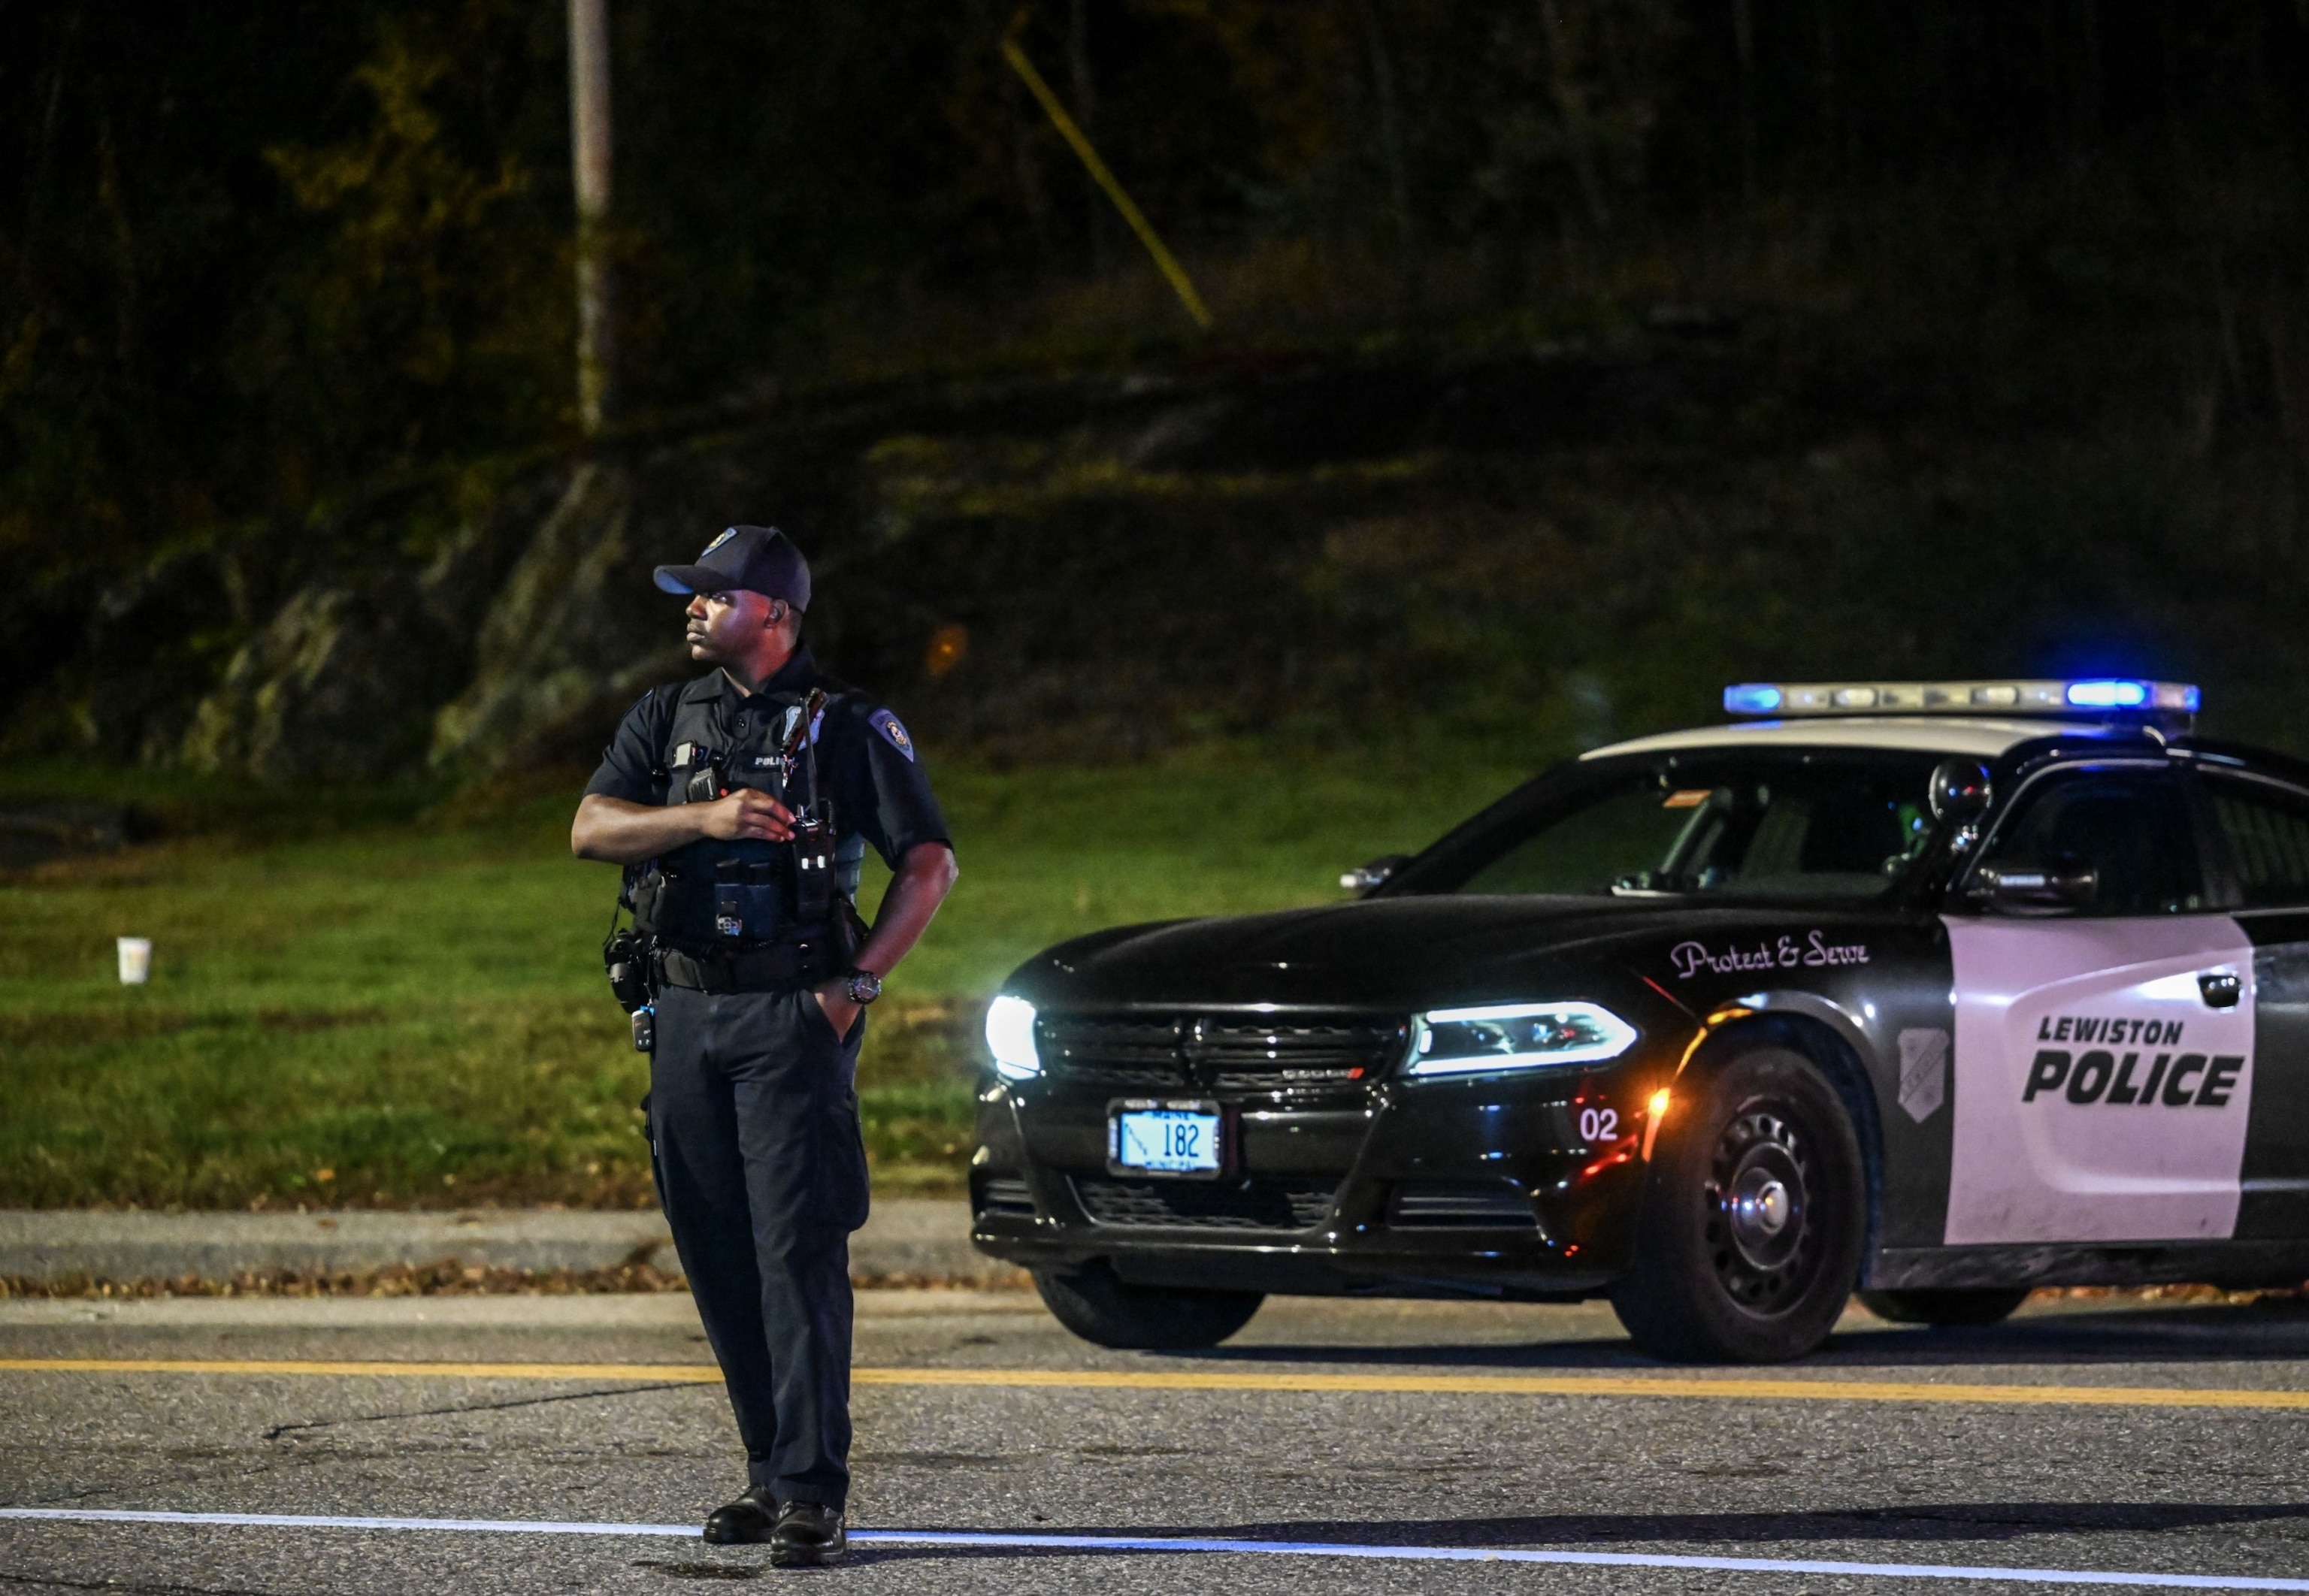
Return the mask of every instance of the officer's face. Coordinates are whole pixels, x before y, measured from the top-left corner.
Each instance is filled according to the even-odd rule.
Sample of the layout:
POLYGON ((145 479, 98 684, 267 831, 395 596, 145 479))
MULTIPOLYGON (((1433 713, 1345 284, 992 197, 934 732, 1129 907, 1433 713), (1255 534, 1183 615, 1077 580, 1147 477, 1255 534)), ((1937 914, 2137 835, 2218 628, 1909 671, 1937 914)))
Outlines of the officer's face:
POLYGON ((743 661, 783 617, 787 606, 748 590, 694 596, 687 608, 687 640, 691 658, 704 663, 727 665, 743 661))

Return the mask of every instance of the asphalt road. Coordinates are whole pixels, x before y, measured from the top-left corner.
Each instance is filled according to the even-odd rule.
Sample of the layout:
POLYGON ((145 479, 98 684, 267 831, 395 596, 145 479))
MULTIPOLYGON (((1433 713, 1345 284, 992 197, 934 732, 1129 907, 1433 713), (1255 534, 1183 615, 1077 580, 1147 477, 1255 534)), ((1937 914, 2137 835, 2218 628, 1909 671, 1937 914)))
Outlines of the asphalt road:
POLYGON ((877 1292, 860 1305, 853 1525, 883 1535, 985 1531, 992 1544, 860 1538, 847 1567, 814 1575, 771 1572, 760 1549, 714 1549, 679 1533, 740 1484, 732 1426, 681 1298, 0 1303, 0 1505, 72 1514, 158 1513, 555 1523, 553 1531, 0 1517, 0 1591, 327 1592, 664 1591, 696 1579, 808 1579, 857 1592, 1570 1591, 1871 1592, 2049 1589, 2035 1578, 1923 1578, 1919 1567, 2195 1577, 2218 1588, 2309 1588, 2309 1311, 2298 1307, 2036 1306, 2005 1328, 1955 1333, 1889 1328, 1855 1312, 1827 1353, 1789 1370, 1673 1370, 1636 1358, 1604 1308, 1277 1301, 1217 1353, 1185 1357, 1103 1353, 1072 1341, 1022 1294, 877 1292), (1485 1548, 1613 1562, 1457 1560, 1485 1548), (402 1375, 342 1369, 373 1360, 451 1366, 402 1375), (1051 1536, 1122 1538, 1130 1547, 1019 1543, 1051 1536), (284 1359, 324 1367, 264 1372, 237 1366, 284 1359))

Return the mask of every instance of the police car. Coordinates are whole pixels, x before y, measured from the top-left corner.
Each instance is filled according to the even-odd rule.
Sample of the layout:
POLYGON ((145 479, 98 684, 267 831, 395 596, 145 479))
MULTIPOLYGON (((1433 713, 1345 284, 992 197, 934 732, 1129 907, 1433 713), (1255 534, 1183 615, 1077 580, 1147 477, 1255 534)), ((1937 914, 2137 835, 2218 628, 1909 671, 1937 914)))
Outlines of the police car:
POLYGON ((1734 723, 1604 746, 1545 772, 1419 853, 1353 873, 1356 901, 1283 912, 1108 929, 1050 949, 1016 971, 992 1005, 971 1188, 977 1247, 1031 1269, 1047 1305, 1072 1331, 1109 1347, 1206 1347, 1241 1328, 1267 1293, 1609 1299, 1640 1347, 1666 1359, 1781 1361, 1818 1347, 1855 1290, 1880 1315, 1934 1324, 1993 1322, 2037 1286, 2192 1281, 2244 1288, 2309 1276, 2309 764, 2193 736, 2197 688, 2151 680, 1743 684, 1725 694, 1734 723))

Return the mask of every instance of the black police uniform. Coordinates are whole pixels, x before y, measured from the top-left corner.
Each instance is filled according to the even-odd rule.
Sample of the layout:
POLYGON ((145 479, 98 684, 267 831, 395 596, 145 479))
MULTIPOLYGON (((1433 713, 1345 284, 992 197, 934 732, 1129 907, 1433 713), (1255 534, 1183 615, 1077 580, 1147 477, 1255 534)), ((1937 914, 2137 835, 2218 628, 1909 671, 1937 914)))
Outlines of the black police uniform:
MULTIPOLYGON (((847 1237, 866 1221, 869 1195, 853 1079, 865 1016, 838 1038, 809 988, 848 967, 830 927, 797 919, 790 845, 707 840, 688 844, 641 869, 630 883, 639 926, 658 939, 649 1126, 661 1201, 726 1385, 749 1460, 748 1480, 780 1499, 843 1506, 847 1493, 852 1313, 847 1237)), ((951 839, 906 730, 886 708, 822 677, 806 647, 753 694, 721 671, 647 694, 627 716, 585 791, 651 806, 687 801, 690 775, 708 772, 694 796, 750 784, 796 800, 808 778, 780 768, 779 754, 816 688, 830 694, 811 730, 821 797, 831 800, 837 889, 852 897, 868 842, 895 868, 913 846, 951 839)))

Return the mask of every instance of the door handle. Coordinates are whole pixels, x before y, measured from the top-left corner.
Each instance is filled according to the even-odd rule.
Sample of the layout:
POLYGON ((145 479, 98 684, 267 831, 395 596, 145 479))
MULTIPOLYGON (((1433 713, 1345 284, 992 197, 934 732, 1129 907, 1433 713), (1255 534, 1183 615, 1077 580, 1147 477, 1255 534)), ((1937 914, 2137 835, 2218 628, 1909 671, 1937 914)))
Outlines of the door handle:
POLYGON ((2207 1006, 2219 1010, 2234 1009, 2240 1003, 2242 993, 2242 982, 2239 975, 2227 971, 2212 971, 2200 974, 2197 980, 2202 998, 2207 1006))

